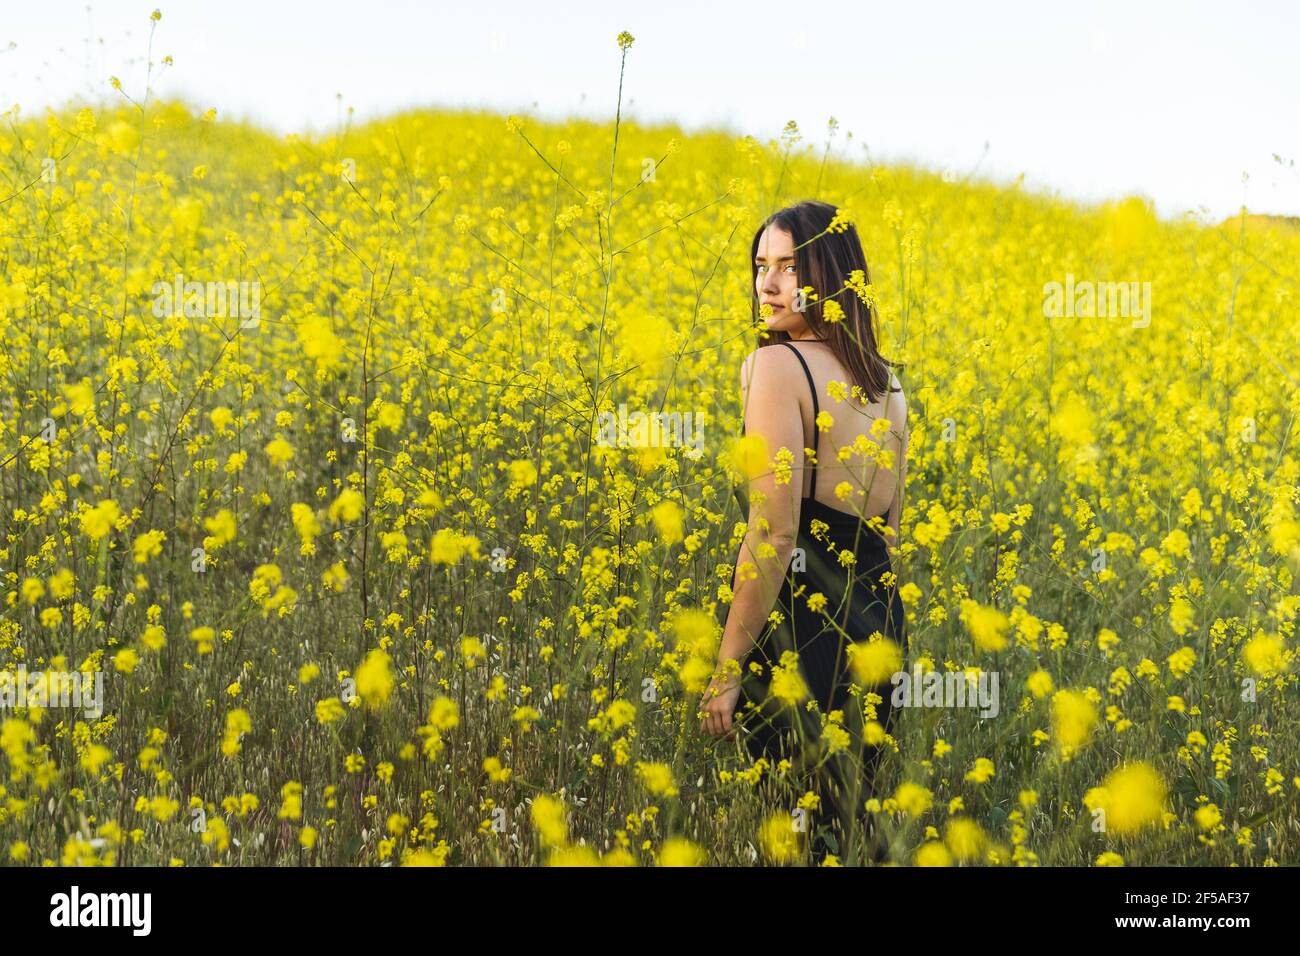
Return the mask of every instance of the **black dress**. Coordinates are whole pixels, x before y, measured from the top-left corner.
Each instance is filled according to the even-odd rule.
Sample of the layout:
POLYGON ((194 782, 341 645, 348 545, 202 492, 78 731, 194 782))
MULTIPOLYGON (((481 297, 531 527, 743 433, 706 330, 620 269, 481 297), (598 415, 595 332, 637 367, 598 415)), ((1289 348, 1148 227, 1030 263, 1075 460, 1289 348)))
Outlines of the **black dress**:
MULTIPOLYGON (((811 837, 814 862, 828 851, 821 827, 833 828, 830 848, 844 856, 845 828, 854 827, 858 844, 869 836, 861 827, 870 823, 862 805, 873 795, 881 747, 863 742, 865 692, 854 697, 849 691, 853 678, 846 649, 848 641, 865 642, 876 631, 900 645, 906 658, 904 607, 896 582, 886 588, 880 576, 892 570, 885 539, 857 516, 835 509, 815 499, 816 472, 813 468, 809 496, 802 497, 796 549, 802 548, 806 566, 801 572, 793 559, 775 604, 784 621, 768 626, 743 664, 741 687, 734 720, 753 760, 765 755, 773 766, 782 758, 791 759, 796 792, 784 796, 795 799, 809 788, 821 797, 821 811, 804 815, 805 830, 811 837), (772 664, 780 663, 783 650, 797 651, 799 672, 823 715, 841 709, 851 745, 830 755, 822 739, 820 715, 807 710, 807 700, 794 706, 768 696, 772 664), (810 611, 806 599, 817 592, 828 598, 823 612, 810 611), (836 555, 845 548, 855 554, 855 564, 845 568, 836 555), (812 533, 814 520, 828 526, 818 537, 812 533), (754 674, 749 663, 762 664, 762 674, 754 674), (823 615, 829 615, 845 633, 841 634, 823 615)), ((893 685, 888 682, 868 688, 883 699, 875 705, 875 720, 891 733, 896 719, 890 704, 893 685)), ((782 342, 798 356, 813 393, 814 442, 807 445, 817 451, 819 404, 815 384, 804 358, 793 344, 782 342)), ((877 844, 868 851, 878 861, 881 851, 877 844)), ((746 511, 746 498, 737 486, 737 496, 746 511)))

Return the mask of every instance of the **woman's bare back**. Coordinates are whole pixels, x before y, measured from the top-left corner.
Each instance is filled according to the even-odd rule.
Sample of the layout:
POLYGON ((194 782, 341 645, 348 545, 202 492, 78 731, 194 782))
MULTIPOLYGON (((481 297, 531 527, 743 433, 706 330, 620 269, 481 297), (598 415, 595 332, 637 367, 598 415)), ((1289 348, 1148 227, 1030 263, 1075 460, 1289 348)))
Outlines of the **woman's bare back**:
MULTIPOLYGON (((907 432, 907 404, 898 379, 891 371, 891 387, 900 389, 878 397, 873 404, 864 406, 854 397, 851 377, 829 346, 817 341, 798 340, 790 342, 805 359, 817 389, 817 400, 821 411, 828 413, 834 419, 828 431, 817 432, 813 423, 813 402, 805 385, 798 397, 807 435, 816 437, 817 459, 815 500, 837 510, 867 518, 889 512, 894 507, 907 432), (867 441, 890 453, 888 468, 878 462, 874 450, 866 447, 867 441), (890 429, 879 437, 871 431, 874 422, 882 417, 890 421, 890 429), (833 398, 828 388, 830 382, 842 383, 842 399, 833 398), (852 490, 846 499, 837 495, 836 488, 846 481, 852 490), (841 450, 849 452, 841 461, 841 450)), ((812 481, 812 473, 806 469, 801 493, 806 496, 812 481)))

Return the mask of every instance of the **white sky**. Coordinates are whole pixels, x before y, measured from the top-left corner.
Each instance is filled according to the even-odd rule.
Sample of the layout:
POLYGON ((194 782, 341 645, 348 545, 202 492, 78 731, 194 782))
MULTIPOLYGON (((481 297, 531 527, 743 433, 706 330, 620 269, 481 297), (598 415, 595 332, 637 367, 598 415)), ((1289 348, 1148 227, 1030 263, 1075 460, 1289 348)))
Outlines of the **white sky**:
POLYGON ((642 122, 677 121, 688 131, 712 124, 767 140, 794 118, 807 140, 821 145, 829 116, 854 136, 851 151, 861 158, 864 142, 875 160, 910 159, 930 168, 1010 179, 1023 171, 1028 185, 1089 202, 1137 192, 1152 197, 1163 216, 1204 207, 1214 220, 1233 214, 1243 202, 1256 212, 1300 215, 1300 5, 1287 2, 1054 3, 989 0, 941 3, 811 0, 584 0, 580 2, 340 0, 282 3, 271 0, 110 0, 0 0, 0 111, 17 102, 28 115, 76 96, 96 101, 113 95, 106 78, 115 73, 132 93, 142 92, 150 10, 162 7, 153 59, 175 58, 154 91, 285 131, 331 128, 343 105, 355 107, 354 122, 419 105, 488 108, 546 118, 612 119, 617 90, 620 30, 634 34, 624 89, 625 114, 642 122), (1298 165, 1281 167, 1274 152, 1298 165))

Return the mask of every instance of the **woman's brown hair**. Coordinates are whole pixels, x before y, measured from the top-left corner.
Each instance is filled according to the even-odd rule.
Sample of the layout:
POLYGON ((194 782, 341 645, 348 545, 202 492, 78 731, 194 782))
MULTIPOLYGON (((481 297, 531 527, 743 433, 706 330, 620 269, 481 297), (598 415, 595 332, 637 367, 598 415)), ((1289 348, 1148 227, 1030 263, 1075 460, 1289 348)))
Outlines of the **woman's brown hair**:
POLYGON ((807 200, 774 212, 759 226, 753 238, 751 254, 751 298, 754 322, 759 323, 758 342, 759 347, 792 340, 787 332, 761 327, 757 286, 757 260, 761 235, 770 224, 789 232, 793 239, 796 271, 800 288, 812 286, 816 297, 809 296, 801 312, 814 336, 826 341, 870 404, 886 391, 900 391, 890 387, 890 367, 903 368, 902 364, 889 361, 880 354, 875 331, 879 318, 874 304, 866 304, 848 283, 854 270, 861 270, 863 283, 870 283, 870 275, 858 233, 852 224, 837 224, 835 231, 827 231, 837 212, 835 205, 815 200, 807 200), (824 303, 830 299, 838 303, 845 317, 834 323, 824 318, 824 303))

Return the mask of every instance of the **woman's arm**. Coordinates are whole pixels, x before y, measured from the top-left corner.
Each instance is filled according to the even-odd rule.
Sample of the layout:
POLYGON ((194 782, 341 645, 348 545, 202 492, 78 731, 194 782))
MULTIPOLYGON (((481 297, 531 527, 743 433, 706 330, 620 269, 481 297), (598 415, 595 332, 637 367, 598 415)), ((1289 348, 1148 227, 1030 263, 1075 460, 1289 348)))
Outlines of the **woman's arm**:
POLYGON ((802 476, 805 463, 802 413, 797 400, 792 401, 796 379, 795 357, 785 348, 759 348, 749 355, 741 371, 747 436, 759 438, 765 447, 759 459, 765 463, 749 476, 749 506, 748 529, 739 549, 733 581, 733 595, 719 648, 718 667, 722 670, 731 659, 742 664, 766 625, 792 558, 799 524, 802 476))
POLYGON ((908 449, 910 434, 905 407, 903 405, 900 444, 896 464, 899 475, 893 500, 890 507, 886 524, 894 532, 886 548, 891 558, 897 554, 900 541, 901 516, 904 502, 908 449))
POLYGON ((718 652, 717 674, 725 675, 727 662, 733 660, 741 666, 765 627, 793 555, 794 537, 773 537, 752 527, 741 543, 733 577, 733 595, 718 652), (751 547, 751 539, 757 543, 751 547))

